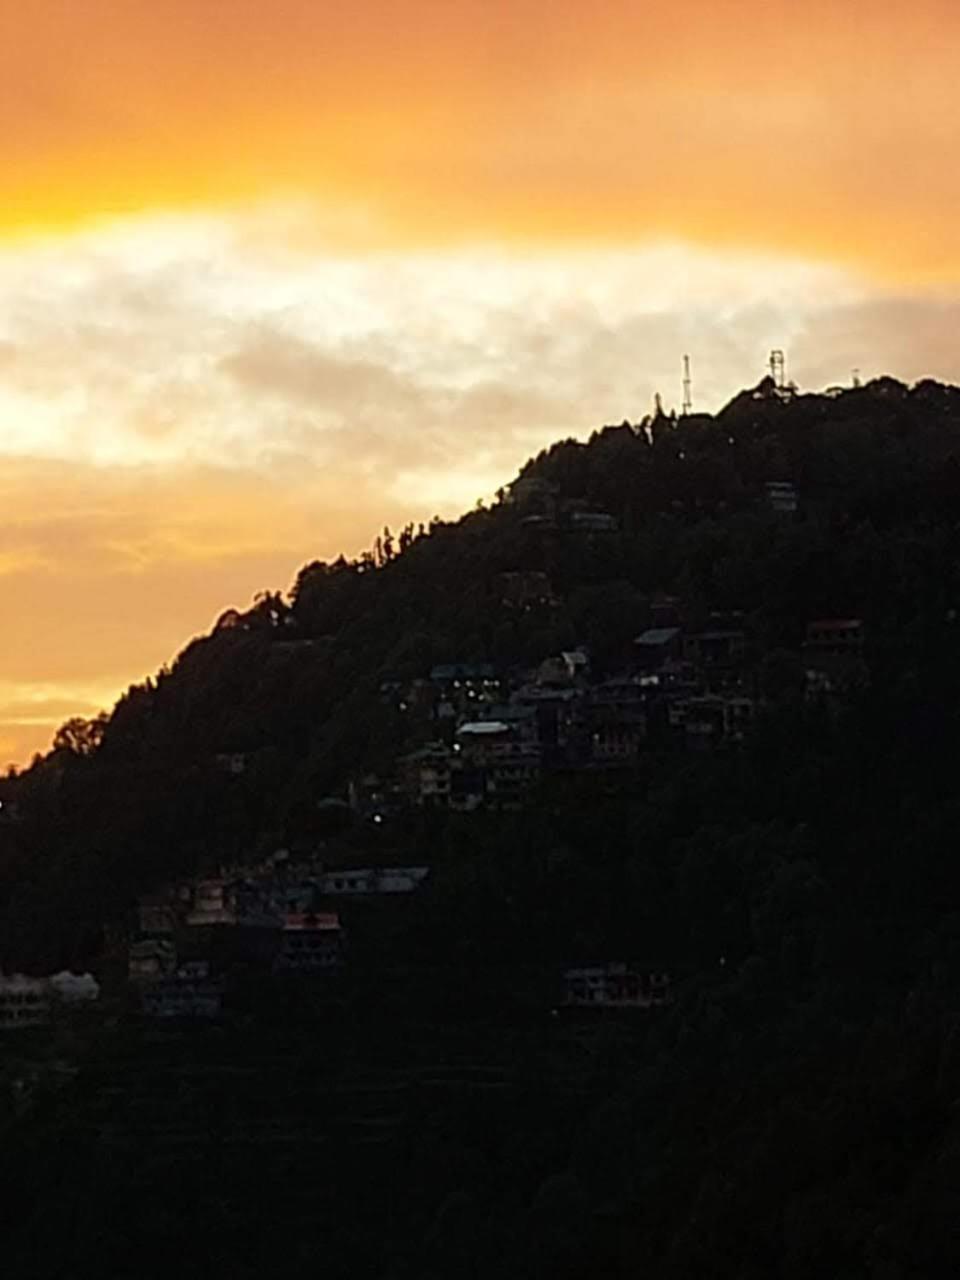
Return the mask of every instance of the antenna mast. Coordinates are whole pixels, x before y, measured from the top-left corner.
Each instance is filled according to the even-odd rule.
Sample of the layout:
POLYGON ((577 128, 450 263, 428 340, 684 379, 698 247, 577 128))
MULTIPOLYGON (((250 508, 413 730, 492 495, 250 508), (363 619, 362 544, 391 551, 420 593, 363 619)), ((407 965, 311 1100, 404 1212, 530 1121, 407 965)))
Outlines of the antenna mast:
POLYGON ((690 355, 684 355, 683 360, 684 377, 683 380, 683 394, 682 413, 685 417, 692 412, 692 386, 690 362, 690 355))

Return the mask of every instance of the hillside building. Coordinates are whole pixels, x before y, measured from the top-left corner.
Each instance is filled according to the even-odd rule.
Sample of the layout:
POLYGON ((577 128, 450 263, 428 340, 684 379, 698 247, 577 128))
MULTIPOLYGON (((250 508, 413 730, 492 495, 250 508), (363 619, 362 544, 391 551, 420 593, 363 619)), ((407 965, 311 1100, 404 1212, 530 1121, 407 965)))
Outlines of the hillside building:
POLYGON ((210 977, 209 966, 200 960, 179 967, 175 974, 144 986, 140 994, 142 1012, 147 1018, 165 1020, 217 1020, 223 1015, 224 991, 223 983, 210 977))
POLYGON ((617 532, 619 526, 615 517, 611 513, 600 511, 574 510, 567 513, 567 517, 570 529, 575 533, 588 534, 607 534, 617 532))
POLYGON ((128 950, 128 980, 133 983, 156 981, 174 972, 176 968, 177 955, 174 943, 170 938, 144 938, 131 944, 128 950))
POLYGON ((338 913, 329 912, 289 913, 284 919, 280 947, 274 962, 274 972, 280 974, 298 974, 307 975, 330 974, 339 971, 343 964, 343 934, 338 913))
POLYGON ((864 629, 862 619, 820 619, 808 623, 803 648, 803 660, 808 700, 830 699, 845 695, 865 684, 868 678, 868 670, 863 656, 864 642, 864 629))
MULTIPOLYGON (((549 577, 544 571, 508 571, 501 574, 498 579, 501 604, 504 608, 522 612, 556 607, 559 603, 553 591, 549 577)), ((528 520, 541 520, 545 517, 527 517, 528 520)))
POLYGON ((683 702, 681 723, 685 735, 687 748, 694 750, 707 750, 722 744, 741 743, 755 720, 756 704, 754 699, 745 695, 731 694, 726 695, 708 695, 688 698, 683 702))
POLYGON ((433 742, 404 757, 398 762, 406 795, 413 804, 423 808, 447 808, 451 794, 454 753, 444 742, 433 742))
POLYGON ((355 897, 362 896, 404 894, 415 892, 429 876, 429 866, 400 866, 380 868, 345 868, 328 870, 319 877, 318 886, 322 895, 355 897))
POLYGON ((8 976, 0 975, 0 1031, 22 1030, 46 1026, 50 1022, 51 1006, 51 989, 48 980, 26 976, 21 973, 8 976))
POLYGON ((622 962, 611 962, 604 964, 568 969, 563 973, 563 998, 565 1006, 584 1008, 649 1009, 667 1004, 670 1000, 670 983, 668 974, 659 972, 649 973, 622 962))
POLYGON ((770 510, 779 515, 791 515, 796 513, 799 503, 797 491, 792 482, 771 481, 766 483, 764 487, 766 504, 770 510))

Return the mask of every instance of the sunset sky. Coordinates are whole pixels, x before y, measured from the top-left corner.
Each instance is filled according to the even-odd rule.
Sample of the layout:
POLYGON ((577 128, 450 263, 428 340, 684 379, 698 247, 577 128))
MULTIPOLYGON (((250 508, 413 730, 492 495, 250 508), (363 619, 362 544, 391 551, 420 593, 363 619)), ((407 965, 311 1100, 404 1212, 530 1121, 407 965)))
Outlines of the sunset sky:
POLYGON ((510 478, 530 453, 557 438, 646 413, 655 390, 678 402, 682 353, 692 354, 696 404, 712 409, 761 376, 770 347, 786 348, 789 372, 804 388, 849 381, 851 371, 960 379, 960 164, 960 11, 955 0, 691 0, 582 2, 535 0, 0 0, 0 764, 27 759, 69 714, 93 714, 257 589, 288 587, 303 561, 364 548, 383 525, 456 513, 510 478))

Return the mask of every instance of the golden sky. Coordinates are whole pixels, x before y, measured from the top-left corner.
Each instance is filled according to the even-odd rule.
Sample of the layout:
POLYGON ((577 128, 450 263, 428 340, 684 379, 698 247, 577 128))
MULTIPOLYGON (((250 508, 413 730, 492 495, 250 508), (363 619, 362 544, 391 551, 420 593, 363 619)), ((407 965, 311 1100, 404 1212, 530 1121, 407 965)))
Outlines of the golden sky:
POLYGON ((960 16, 952 0, 809 0, 801 6, 788 0, 605 0, 601 7, 568 0, 396 0, 375 4, 288 0, 5 0, 0 18, 0 209, 7 226, 66 225, 91 214, 246 200, 271 191, 304 191, 370 215, 385 236, 419 243, 492 235, 531 240, 592 236, 604 241, 659 234, 779 248, 867 262, 876 269, 910 274, 958 267, 950 212, 958 194, 956 73, 960 16))
POLYGON ((0 0, 0 744, 0 762, 26 758, 70 712, 91 713, 173 654, 227 605, 290 582, 302 560, 366 546, 382 523, 455 512, 509 477, 530 452, 557 437, 644 412, 655 389, 675 398, 681 352, 692 352, 698 402, 711 407, 759 375, 769 346, 787 346, 793 375, 810 386, 847 378, 851 369, 956 378, 958 360, 947 338, 956 327, 960 16, 955 0, 807 0, 692 0, 574 3, 570 0, 353 0, 0 0))

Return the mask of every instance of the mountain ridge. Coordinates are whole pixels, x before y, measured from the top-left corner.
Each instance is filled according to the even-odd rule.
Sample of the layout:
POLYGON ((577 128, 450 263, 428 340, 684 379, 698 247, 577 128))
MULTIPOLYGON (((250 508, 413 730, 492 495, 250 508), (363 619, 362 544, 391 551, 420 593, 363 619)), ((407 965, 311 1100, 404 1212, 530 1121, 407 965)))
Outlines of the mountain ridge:
POLYGON ((585 646, 599 672, 621 667, 658 594, 679 598, 688 625, 702 625, 712 612, 739 612, 759 653, 797 650, 810 617, 863 616, 876 649, 898 642, 904 625, 923 631, 952 607, 955 574, 947 552, 960 485, 960 390, 926 380, 911 388, 885 377, 841 394, 800 395, 765 381, 737 396, 716 415, 666 416, 600 429, 586 443, 564 440, 529 461, 494 506, 378 538, 373 550, 353 561, 315 562, 302 568, 290 593, 264 592, 247 611, 227 610, 209 634, 191 641, 168 669, 125 693, 108 717, 64 726, 53 752, 19 777, 4 780, 2 796, 21 821, 4 826, 7 895, 18 896, 10 866, 29 863, 29 850, 86 845, 127 868, 120 880, 133 890, 168 858, 183 867, 248 855, 287 838, 295 814, 326 795, 343 795, 355 774, 387 768, 402 752, 406 727, 380 696, 383 683, 416 681, 439 662, 490 662, 499 670, 526 667, 565 649, 585 646), (504 604, 503 578, 511 574, 540 574, 549 585, 550 602, 516 610, 504 604), (767 486, 787 483, 798 494, 799 512, 785 516, 769 509, 767 486), (242 782, 222 778, 218 757, 244 754, 254 761, 242 782), (924 540, 944 575, 905 563, 924 540), (137 874, 128 868, 130 842, 144 850, 137 874))

